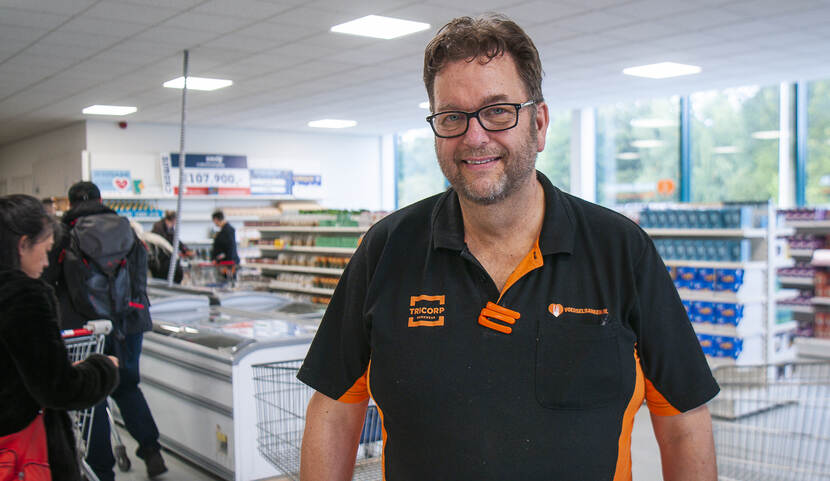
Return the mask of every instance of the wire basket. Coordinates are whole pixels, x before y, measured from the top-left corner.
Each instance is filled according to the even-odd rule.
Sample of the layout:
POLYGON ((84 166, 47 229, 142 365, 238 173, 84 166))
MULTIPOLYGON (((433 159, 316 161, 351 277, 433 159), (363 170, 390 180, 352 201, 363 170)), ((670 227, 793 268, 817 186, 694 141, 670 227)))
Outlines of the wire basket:
MULTIPOLYGON (((292 480, 299 481, 300 456, 306 409, 314 390, 295 378, 303 360, 293 360, 257 365, 253 365, 257 414, 258 450, 269 463, 286 474, 292 480)), ((382 422, 376 406, 371 403, 367 409, 360 438, 352 481, 378 481, 382 479, 381 465, 382 443, 382 422)))
POLYGON ((709 405, 713 420, 713 429, 718 461, 719 480, 830 481, 830 363, 790 363, 786 364, 754 366, 732 366, 718 368, 712 371, 721 387, 721 392, 709 405))

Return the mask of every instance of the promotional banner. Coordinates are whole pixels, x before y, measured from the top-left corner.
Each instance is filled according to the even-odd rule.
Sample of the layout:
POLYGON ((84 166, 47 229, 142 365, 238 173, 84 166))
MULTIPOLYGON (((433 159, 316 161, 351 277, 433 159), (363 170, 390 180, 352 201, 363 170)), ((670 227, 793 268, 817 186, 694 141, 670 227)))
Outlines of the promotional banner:
POLYGON ((92 182, 98 187, 102 194, 118 194, 120 195, 132 193, 132 185, 131 172, 128 170, 99 170, 93 169, 91 173, 92 182))
MULTIPOLYGON (((247 167, 247 157, 235 155, 203 154, 186 154, 184 169, 184 195, 236 195, 243 196, 251 194, 250 173, 247 167)), ((174 195, 178 193, 179 178, 179 153, 161 154, 162 187, 165 193, 174 195)))
POLYGON ((318 174, 302 174, 294 172, 293 177, 293 182, 292 193, 295 198, 300 199, 321 199, 323 196, 322 176, 318 174))
POLYGON ((292 195, 293 174, 291 170, 251 168, 250 171, 250 191, 252 195, 292 195))

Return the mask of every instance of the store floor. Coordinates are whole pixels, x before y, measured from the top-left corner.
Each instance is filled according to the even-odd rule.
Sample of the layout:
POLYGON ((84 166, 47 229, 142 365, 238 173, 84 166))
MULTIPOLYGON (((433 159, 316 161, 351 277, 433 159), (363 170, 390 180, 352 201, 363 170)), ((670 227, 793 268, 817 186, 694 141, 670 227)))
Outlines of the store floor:
MULTIPOLYGON (((654 438, 647 407, 643 406, 636 415, 632 436, 632 448, 633 480, 638 481, 658 481, 662 480, 658 447, 654 438)), ((163 475, 153 479, 160 481, 215 481, 221 479, 215 477, 173 454, 165 450, 163 454, 169 471, 163 475)), ((123 429, 119 427, 121 436, 133 464, 131 471, 124 473, 116 471, 116 481, 147 481, 146 472, 143 462, 134 456, 136 445, 133 439, 123 429)))

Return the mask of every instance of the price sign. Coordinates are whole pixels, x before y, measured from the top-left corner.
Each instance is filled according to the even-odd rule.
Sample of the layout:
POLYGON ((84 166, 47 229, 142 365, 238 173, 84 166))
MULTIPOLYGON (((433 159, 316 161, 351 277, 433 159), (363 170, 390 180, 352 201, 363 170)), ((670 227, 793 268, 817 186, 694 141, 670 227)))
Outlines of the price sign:
MULTIPOLYGON (((184 195, 250 195, 250 175, 247 165, 247 158, 243 156, 236 156, 212 154, 186 154, 184 170, 184 195)), ((161 166, 163 186, 165 193, 174 194, 178 193, 179 177, 179 154, 163 154, 161 160, 161 166)))

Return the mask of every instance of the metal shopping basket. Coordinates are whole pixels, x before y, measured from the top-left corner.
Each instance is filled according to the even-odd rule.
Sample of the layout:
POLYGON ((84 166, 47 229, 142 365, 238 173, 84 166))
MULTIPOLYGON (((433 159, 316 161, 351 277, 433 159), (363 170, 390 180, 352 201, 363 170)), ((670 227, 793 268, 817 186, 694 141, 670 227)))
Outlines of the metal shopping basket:
MULTIPOLYGON (((257 442, 259 451, 266 460, 293 480, 299 481, 300 454, 305 421, 306 407, 314 391, 295 378, 303 360, 293 360, 257 365, 253 366, 257 415, 257 442)), ((367 410, 361 435, 353 477, 353 481, 374 481, 382 479, 381 466, 382 440, 381 421, 376 405, 370 404, 367 410)))
POLYGON ((830 363, 789 363, 785 364, 753 366, 733 366, 716 368, 713 372, 721 387, 721 392, 709 405, 713 420, 713 427, 720 480, 830 481, 830 363))
MULTIPOLYGON (((111 321, 107 320, 88 321, 82 329, 66 330, 61 332, 64 343, 68 352, 69 360, 74 363, 85 360, 90 355, 95 353, 99 354, 103 353, 106 335, 110 333, 112 329, 111 321)), ((79 457, 79 463, 86 478, 91 481, 97 481, 97 477, 85 460, 92 427, 93 411, 94 407, 69 412, 71 418, 76 442, 76 451, 79 457)), ((118 433, 114 428, 110 430, 113 440, 113 446, 117 463, 121 471, 126 471, 130 469, 130 461, 126 454, 126 449, 122 442, 118 433)), ((109 406, 107 412, 110 424, 114 426, 109 406)))

